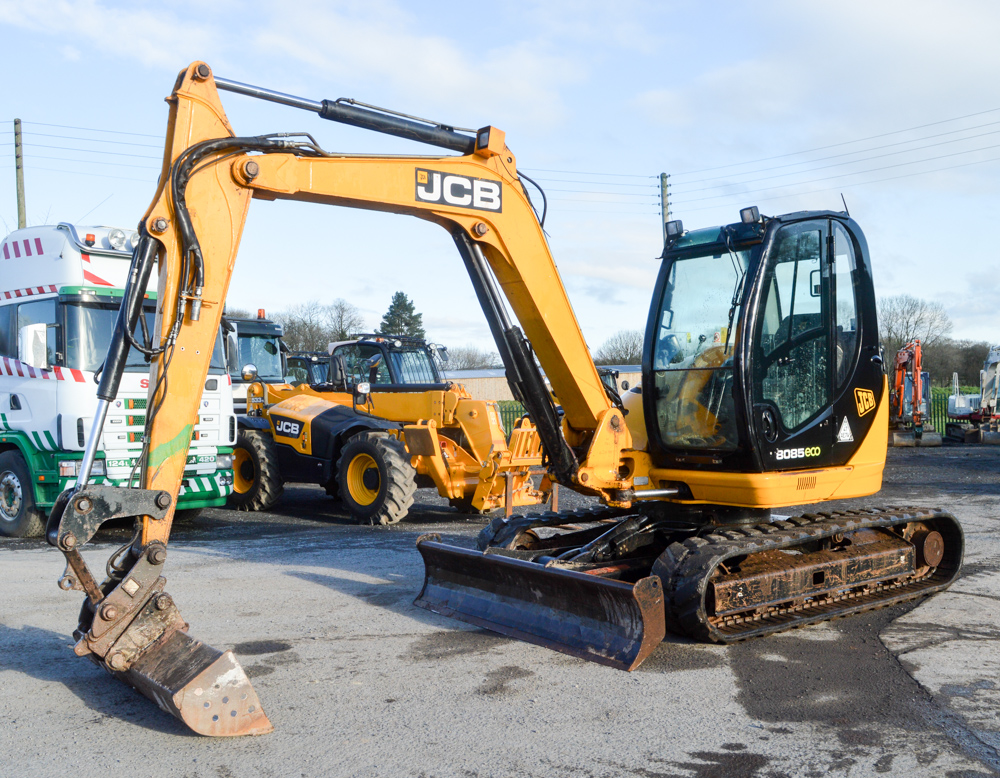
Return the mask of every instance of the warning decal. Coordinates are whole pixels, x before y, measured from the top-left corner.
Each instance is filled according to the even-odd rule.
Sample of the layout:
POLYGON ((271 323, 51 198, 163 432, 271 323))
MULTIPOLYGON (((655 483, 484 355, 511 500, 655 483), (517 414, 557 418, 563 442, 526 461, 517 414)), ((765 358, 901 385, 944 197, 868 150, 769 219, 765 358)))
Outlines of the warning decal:
POLYGON ((847 417, 845 416, 837 437, 837 442, 853 442, 854 440, 851 428, 847 417))

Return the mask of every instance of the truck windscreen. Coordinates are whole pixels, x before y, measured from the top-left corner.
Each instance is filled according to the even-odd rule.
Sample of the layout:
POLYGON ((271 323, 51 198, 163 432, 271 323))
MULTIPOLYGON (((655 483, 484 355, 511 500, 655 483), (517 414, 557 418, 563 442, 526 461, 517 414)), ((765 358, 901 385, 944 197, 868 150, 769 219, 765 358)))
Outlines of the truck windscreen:
MULTIPOLYGON (((65 367, 87 371, 94 371, 105 361, 119 310, 115 306, 75 303, 64 303, 65 314, 65 367)), ((210 365, 210 374, 226 373, 221 339, 217 337, 210 365)), ((125 368, 130 372, 148 372, 149 366, 141 353, 131 348, 125 368)), ((145 311, 147 330, 153 332, 155 311, 148 307, 145 311)), ((137 328, 136 341, 143 342, 141 333, 137 328)))

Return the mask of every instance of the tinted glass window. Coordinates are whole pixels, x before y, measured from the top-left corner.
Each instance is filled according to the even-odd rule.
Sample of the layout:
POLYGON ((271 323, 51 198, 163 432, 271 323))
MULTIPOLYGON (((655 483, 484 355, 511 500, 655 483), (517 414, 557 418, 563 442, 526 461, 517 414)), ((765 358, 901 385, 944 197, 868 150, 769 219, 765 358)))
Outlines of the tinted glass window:
MULTIPOLYGON (((334 353, 344 357, 348 383, 354 384, 369 381, 369 373, 368 360, 377 355, 381 356, 381 349, 375 345, 365 343, 338 347, 334 353)), ((391 384, 390 374, 384 359, 378 363, 377 375, 374 383, 381 384, 391 384)))
POLYGON ((757 359, 754 363, 755 377, 761 390, 761 397, 775 406, 786 429, 793 430, 801 426, 828 404, 830 389, 829 348, 823 308, 824 283, 822 270, 825 223, 810 222, 785 227, 777 236, 769 257, 764 283, 764 299, 757 359))
POLYGON ((833 227, 835 259, 834 263, 836 338, 835 344, 836 364, 836 388, 841 389, 850 374, 850 370, 853 365, 858 342, 858 311, 854 281, 856 265, 853 243, 847 232, 838 222, 833 227))

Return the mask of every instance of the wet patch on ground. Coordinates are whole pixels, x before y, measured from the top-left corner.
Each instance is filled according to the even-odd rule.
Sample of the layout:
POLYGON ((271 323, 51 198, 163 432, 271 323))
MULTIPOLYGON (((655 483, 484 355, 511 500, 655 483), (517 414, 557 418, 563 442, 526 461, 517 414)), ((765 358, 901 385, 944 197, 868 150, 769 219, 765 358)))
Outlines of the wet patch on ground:
POLYGON ((721 752, 698 751, 688 754, 689 758, 697 761, 678 761, 657 759, 653 761, 681 770, 682 773, 660 771, 655 769, 639 769, 634 772, 644 778, 791 778, 785 773, 770 771, 766 773, 760 772, 771 763, 771 759, 764 755, 742 750, 738 751, 728 750, 721 752))
POLYGON ((487 630, 457 630, 436 632, 421 637, 411 643, 406 653, 398 657, 406 661, 436 661, 453 657, 488 653, 511 643, 512 641, 487 630))
POLYGON ((862 738, 874 727, 894 726, 913 731, 928 728, 921 711, 914 708, 914 698, 924 699, 924 692, 882 644, 878 634, 883 628, 916 604, 907 604, 855 616, 828 624, 838 633, 836 640, 815 640, 806 634, 810 626, 801 631, 730 646, 730 661, 738 689, 737 699, 751 717, 764 722, 806 722, 824 724, 841 731, 847 740, 862 738))
POLYGON ((272 640, 261 640, 257 641, 250 641, 238 644, 233 647, 234 654, 243 655, 252 655, 252 656, 276 653, 288 651, 292 648, 292 644, 286 641, 272 640))
POLYGON ((476 690, 479 695, 501 695, 515 691, 510 686, 511 682, 535 676, 534 673, 517 666, 505 666, 487 672, 483 682, 476 690))

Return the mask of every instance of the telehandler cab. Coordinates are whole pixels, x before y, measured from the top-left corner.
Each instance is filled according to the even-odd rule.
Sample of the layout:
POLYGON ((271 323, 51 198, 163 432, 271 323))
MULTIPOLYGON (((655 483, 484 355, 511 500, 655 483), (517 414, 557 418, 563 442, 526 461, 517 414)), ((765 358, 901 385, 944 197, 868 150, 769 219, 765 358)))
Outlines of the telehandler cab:
POLYGON ((342 100, 315 102, 214 77, 200 61, 181 72, 173 90, 160 188, 139 226, 141 236, 98 395, 97 431, 116 392, 130 345, 153 358, 143 457, 144 490, 124 490, 89 484, 95 448, 87 448, 76 489, 62 493, 50 516, 48 536, 69 561, 61 586, 86 591, 75 647, 205 735, 261 734, 272 728, 236 658, 192 639, 160 576, 193 423, 250 199, 291 199, 412 215, 439 224, 452 234, 500 350, 513 395, 525 405, 542 441, 552 479, 606 504, 592 515, 555 515, 496 522, 483 534, 483 553, 421 539, 427 577, 418 605, 618 668, 636 666, 662 639, 667 625, 704 640, 740 639, 929 594, 948 586, 960 569, 963 539, 959 523, 947 513, 923 509, 843 510, 769 522, 769 508, 872 494, 879 489, 886 452, 887 386, 879 354, 868 248, 859 227, 843 212, 805 212, 767 219, 747 208, 738 224, 689 232, 672 222, 647 324, 641 394, 620 399, 601 381, 570 305, 513 154, 495 127, 469 132, 342 100), (219 99, 219 88, 310 110, 325 118, 444 147, 459 154, 428 157, 351 155, 324 151, 308 135, 234 136, 219 99), (105 519, 137 516, 135 540, 109 561, 107 580, 98 585, 78 551, 105 519), (159 256, 158 315, 152 343, 132 338, 152 266, 159 256), (562 406, 559 413, 536 365, 536 356, 562 406), (510 320, 503 297, 524 331, 510 320))

